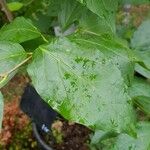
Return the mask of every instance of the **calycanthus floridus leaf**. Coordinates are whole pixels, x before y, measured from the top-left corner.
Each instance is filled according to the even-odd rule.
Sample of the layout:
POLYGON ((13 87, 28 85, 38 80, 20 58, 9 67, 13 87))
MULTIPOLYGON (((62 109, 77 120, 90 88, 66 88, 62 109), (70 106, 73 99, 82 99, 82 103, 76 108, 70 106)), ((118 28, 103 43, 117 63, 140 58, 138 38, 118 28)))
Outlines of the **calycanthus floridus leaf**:
POLYGON ((79 2, 83 4, 90 10, 101 18, 102 20, 100 21, 104 22, 100 24, 104 24, 102 25, 106 26, 110 29, 112 33, 115 33, 115 16, 118 4, 118 1, 116 0, 83 0, 85 1, 81 0, 78 0, 79 2))
POLYGON ((37 38, 41 36, 41 34, 35 26, 28 20, 23 17, 19 17, 14 20, 14 21, 7 25, 4 25, 0 30, 0 40, 9 41, 20 43, 30 40, 37 38))
POLYGON ((135 67, 135 71, 142 75, 143 76, 149 79, 150 79, 150 71, 146 68, 145 68, 139 64, 136 64, 135 67))
POLYGON ((73 23, 80 18, 82 13, 83 13, 82 10, 84 9, 82 5, 78 2, 74 0, 60 0, 60 9, 58 15, 58 20, 63 30, 65 30, 73 23))
POLYGON ((143 22, 138 28, 136 32, 135 30, 135 32, 132 39, 131 40, 131 47, 135 49, 135 53, 139 56, 141 57, 141 59, 144 63, 146 67, 147 68, 145 68, 139 64, 137 64, 135 70, 140 74, 147 78, 150 78, 150 58, 149 60, 150 56, 150 30, 148 30, 150 25, 150 18, 149 20, 143 21, 143 22))
POLYGON ((136 78, 135 78, 133 82, 131 87, 129 87, 129 93, 131 97, 132 98, 133 98, 135 104, 142 110, 149 115, 150 115, 150 84, 146 79, 138 78, 140 77, 136 78))
POLYGON ((0 88, 6 84, 15 74, 17 70, 17 68, 15 69, 13 69, 23 61, 26 59, 27 55, 23 48, 20 44, 6 41, 0 41, 0 88))
POLYGON ((113 131, 118 133, 125 132, 131 134, 134 125, 135 117, 130 98, 127 92, 127 88, 122 77, 121 72, 116 65, 115 65, 108 59, 105 56, 98 47, 94 46, 83 41, 77 43, 70 40, 66 38, 61 38, 55 40, 46 46, 40 46, 35 52, 33 56, 33 60, 28 68, 28 72, 36 89, 45 101, 67 119, 87 126, 93 129, 98 129, 106 131, 113 131))
POLYGON ((79 25, 80 29, 83 31, 93 32, 93 33, 101 35, 106 34, 108 34, 113 35, 114 33, 110 27, 111 26, 107 25, 105 18, 100 18, 99 16, 92 12, 88 9, 82 9, 82 15, 80 16, 79 25))

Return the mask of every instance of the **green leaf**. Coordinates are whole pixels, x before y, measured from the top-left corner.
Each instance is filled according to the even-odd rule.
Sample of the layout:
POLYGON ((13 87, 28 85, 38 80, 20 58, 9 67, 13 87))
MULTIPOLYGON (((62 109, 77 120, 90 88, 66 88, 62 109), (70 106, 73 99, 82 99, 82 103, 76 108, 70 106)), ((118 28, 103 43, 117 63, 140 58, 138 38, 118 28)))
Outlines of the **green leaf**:
POLYGON ((103 141, 104 141, 113 137, 116 137, 118 135, 115 133, 111 132, 107 132, 99 130, 96 130, 92 138, 91 139, 91 143, 89 144, 97 146, 98 145, 103 141))
POLYGON ((11 3, 7 3, 7 6, 10 11, 17 11, 23 7, 23 3, 19 2, 9 2, 11 3))
POLYGON ((114 34, 115 32, 115 15, 118 5, 118 1, 116 0, 104 0, 106 1, 102 0, 77 0, 87 6, 87 8, 88 8, 93 12, 99 16, 104 22, 105 26, 108 26, 114 34))
POLYGON ((82 30, 83 31, 89 32, 93 32, 93 33, 101 35, 104 34, 108 34, 112 35, 113 33, 111 29, 107 24, 106 26, 106 22, 104 18, 101 18, 97 15, 93 13, 89 10, 88 9, 84 9, 81 16, 79 20, 79 26, 82 30))
POLYGON ((150 79, 150 71, 147 69, 138 64, 136 64, 135 67, 136 72, 137 72, 143 76, 150 79))
POLYGON ((140 96, 138 96, 135 100, 136 106, 137 104, 139 108, 148 115, 150 116, 150 97, 140 96))
POLYGON ((142 68, 141 70, 139 66, 137 66, 136 71, 144 76, 148 77, 149 79, 150 77, 150 76, 145 76, 148 74, 145 75, 144 69, 145 70, 146 68, 149 75, 150 71, 150 58, 149 60, 150 56, 150 48, 148 49, 141 51, 143 50, 135 50, 135 52, 141 59, 144 63, 146 67, 145 69, 143 66, 143 70, 142 68))
MULTIPOLYGON (((58 14, 60 10, 60 0, 51 0, 50 4, 47 10, 47 15, 50 16, 54 17, 58 16, 58 14)), ((41 1, 42 0, 40 0, 40 1, 41 1)))
POLYGON ((1 129, 3 116, 3 104, 4 106, 3 101, 3 97, 1 93, 0 91, 0 131, 1 129))
POLYGON ((135 104, 139 106, 139 108, 140 108, 145 112, 150 115, 150 83, 148 82, 147 81, 147 80, 139 78, 135 78, 133 84, 132 82, 132 86, 129 89, 130 96, 134 99, 135 104))
POLYGON ((130 137, 129 135, 125 134, 121 134, 118 138, 114 146, 111 150, 149 150, 150 148, 150 123, 148 122, 141 122, 138 124, 137 131, 137 138, 130 137))
POLYGON ((150 54, 150 32, 149 28, 150 24, 150 20, 147 20, 143 22, 135 32, 131 41, 131 47, 135 49, 135 53, 140 57, 141 57, 141 59, 144 63, 147 68, 148 71, 145 71, 144 67, 142 70, 141 66, 137 66, 135 70, 144 76, 150 78, 149 73, 150 75, 150 58, 149 60, 150 54))
POLYGON ((133 98, 136 97, 141 96, 150 97, 150 83, 148 82, 147 81, 147 80, 137 77, 136 78, 135 77, 131 87, 129 87, 130 96, 133 98))
POLYGON ((143 50, 135 50, 136 54, 142 59, 140 60, 144 60, 143 61, 146 66, 146 67, 150 69, 150 58, 149 60, 150 56, 150 49, 146 49, 146 50, 141 51, 143 50))
POLYGON ((0 40, 4 40, 9 41, 20 43, 30 40, 37 38, 41 36, 41 33, 36 29, 38 28, 34 27, 30 21, 22 17, 19 17, 17 18, 11 23, 2 27, 0 31, 0 40))
POLYGON ((145 21, 138 27, 137 32, 136 30, 131 41, 131 44, 132 48, 139 49, 141 50, 150 48, 150 29, 149 31, 150 24, 150 20, 147 20, 145 21))
POLYGON ((22 46, 16 43, 8 42, 4 41, 0 41, 0 87, 4 86, 14 75, 17 70, 17 68, 15 69, 13 69, 23 61, 26 59, 27 55, 22 46))
POLYGON ((117 134, 112 132, 106 132, 98 130, 97 132, 96 130, 93 136, 94 137, 91 137, 90 149, 93 150, 110 150, 112 146, 116 140, 117 134))
POLYGON ((54 6, 50 7, 49 6, 53 3, 51 2, 55 2, 55 4, 59 1, 57 0, 35 0, 37 1, 32 0, 28 1, 30 0, 23 0, 24 5, 26 6, 27 10, 26 10, 24 15, 28 17, 29 18, 33 17, 34 18, 38 17, 35 15, 40 12, 44 14, 48 14, 49 16, 49 13, 53 16, 53 11, 54 11, 58 8, 54 6), (49 11, 50 8, 50 12, 49 11))
POLYGON ((58 19, 62 27, 62 29, 65 29, 71 25, 71 24, 79 19, 82 13, 83 8, 84 9, 82 5, 78 2, 74 0, 60 0, 60 10, 58 14, 58 19))
POLYGON ((96 130, 92 138, 91 139, 91 143, 89 144, 93 145, 97 145, 100 141, 100 139, 101 139, 105 136, 107 132, 99 130, 96 130))
POLYGON ((121 73, 117 66, 112 63, 102 52, 103 47, 99 48, 96 44, 95 45, 85 42, 87 41, 78 40, 78 43, 72 41, 66 38, 61 38, 55 40, 47 46, 40 46, 35 52, 33 57, 33 61, 28 68, 28 72, 32 80, 33 84, 38 92, 46 102, 61 114, 67 119, 87 126, 93 129, 99 129, 105 131, 126 132, 131 133, 135 118, 134 113, 132 106, 130 102, 130 98, 127 92, 127 88, 121 75, 121 73))

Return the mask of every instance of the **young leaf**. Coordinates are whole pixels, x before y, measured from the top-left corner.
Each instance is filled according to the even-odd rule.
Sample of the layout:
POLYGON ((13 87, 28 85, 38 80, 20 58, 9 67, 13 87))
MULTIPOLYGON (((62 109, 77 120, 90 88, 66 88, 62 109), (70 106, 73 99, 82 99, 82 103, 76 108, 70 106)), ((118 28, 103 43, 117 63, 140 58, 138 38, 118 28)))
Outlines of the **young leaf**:
POLYGON ((10 11, 17 11, 23 7, 23 3, 17 2, 9 2, 11 3, 7 3, 7 6, 10 11))
POLYGON ((15 72, 18 68, 15 69, 15 67, 21 63, 26 59, 27 55, 22 46, 16 43, 8 42, 4 41, 0 41, 0 87, 4 86, 7 82, 9 80, 12 78, 15 72))
POLYGON ((141 122, 138 124, 137 131, 137 138, 130 137, 129 135, 125 134, 121 134, 118 138, 114 146, 111 150, 149 150, 150 148, 150 123, 146 122, 141 122))
POLYGON ((34 27, 30 21, 22 17, 19 17, 17 18, 11 23, 7 25, 5 25, 1 28, 0 33, 0 40, 10 41, 20 43, 33 39, 37 38, 41 36, 41 33, 36 29, 38 28, 34 27))
POLYGON ((33 57, 33 61, 28 68, 28 72, 36 89, 45 101, 66 118, 68 119, 95 129, 106 130, 104 131, 126 132, 131 133, 135 118, 132 106, 130 102, 130 98, 127 92, 127 88, 121 75, 121 73, 117 66, 112 63, 111 60, 107 59, 103 53, 102 53, 100 48, 84 41, 72 42, 66 38, 62 38, 55 40, 47 46, 40 46, 35 52, 33 57))
POLYGON ((129 89, 130 96, 134 99, 135 104, 139 106, 139 108, 140 108, 145 112, 150 115, 150 83, 149 83, 144 79, 139 78, 135 78, 133 84, 132 82, 132 86, 129 89))
POLYGON ((2 122, 3 116, 3 97, 0 91, 0 131, 1 129, 2 122))

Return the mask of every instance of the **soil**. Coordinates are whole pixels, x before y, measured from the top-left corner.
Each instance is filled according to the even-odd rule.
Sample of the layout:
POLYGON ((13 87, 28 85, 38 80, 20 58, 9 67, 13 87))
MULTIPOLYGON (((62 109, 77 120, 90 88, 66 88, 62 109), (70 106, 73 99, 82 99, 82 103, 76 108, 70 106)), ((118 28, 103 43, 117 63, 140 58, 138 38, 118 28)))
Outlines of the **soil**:
MULTIPOLYGON (((0 150, 41 150, 38 148, 38 144, 34 137, 32 132, 32 128, 30 123, 30 119, 21 111, 19 107, 21 96, 25 87, 30 80, 27 76, 22 74, 18 74, 3 88, 1 90, 4 96, 5 101, 4 111, 4 115, 2 127, 2 131, 0 134, 0 150)), ((51 144, 51 146, 56 150, 89 150, 88 145, 90 130, 83 126, 78 124, 71 123, 66 121, 60 120, 59 123, 57 122, 53 124, 52 129, 56 140, 53 143, 49 141, 47 140, 52 138, 49 137, 44 138, 51 144)))
POLYGON ((84 126, 75 124, 76 125, 68 125, 65 121, 63 124, 62 134, 63 132, 63 142, 60 144, 56 144, 52 147, 54 147, 54 149, 59 150, 89 150, 88 144, 90 131, 86 128, 84 126))
POLYGON ((54 138, 52 143, 52 136, 50 135, 47 136, 49 137, 44 136, 45 140, 46 142, 47 140, 47 144, 52 145, 50 146, 54 148, 54 150, 89 150, 89 146, 88 145, 90 140, 90 136, 89 136, 91 132, 89 129, 84 126, 78 124, 72 123, 62 120, 57 120, 52 126, 52 131, 54 138))

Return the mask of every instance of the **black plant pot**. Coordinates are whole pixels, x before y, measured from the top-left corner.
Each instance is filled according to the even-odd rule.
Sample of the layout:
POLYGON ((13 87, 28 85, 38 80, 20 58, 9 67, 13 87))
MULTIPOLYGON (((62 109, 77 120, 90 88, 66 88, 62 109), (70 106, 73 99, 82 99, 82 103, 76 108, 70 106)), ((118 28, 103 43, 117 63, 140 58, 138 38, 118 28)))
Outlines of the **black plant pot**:
POLYGON ((36 139, 39 144, 40 149, 43 150, 55 150, 48 145, 46 143, 41 135, 44 134, 51 133, 51 126, 54 121, 55 120, 59 117, 61 116, 54 110, 45 102, 44 101, 39 95, 33 87, 29 84, 25 89, 23 94, 21 100, 20 106, 23 112, 25 113, 31 118, 32 122, 33 132, 36 139))

